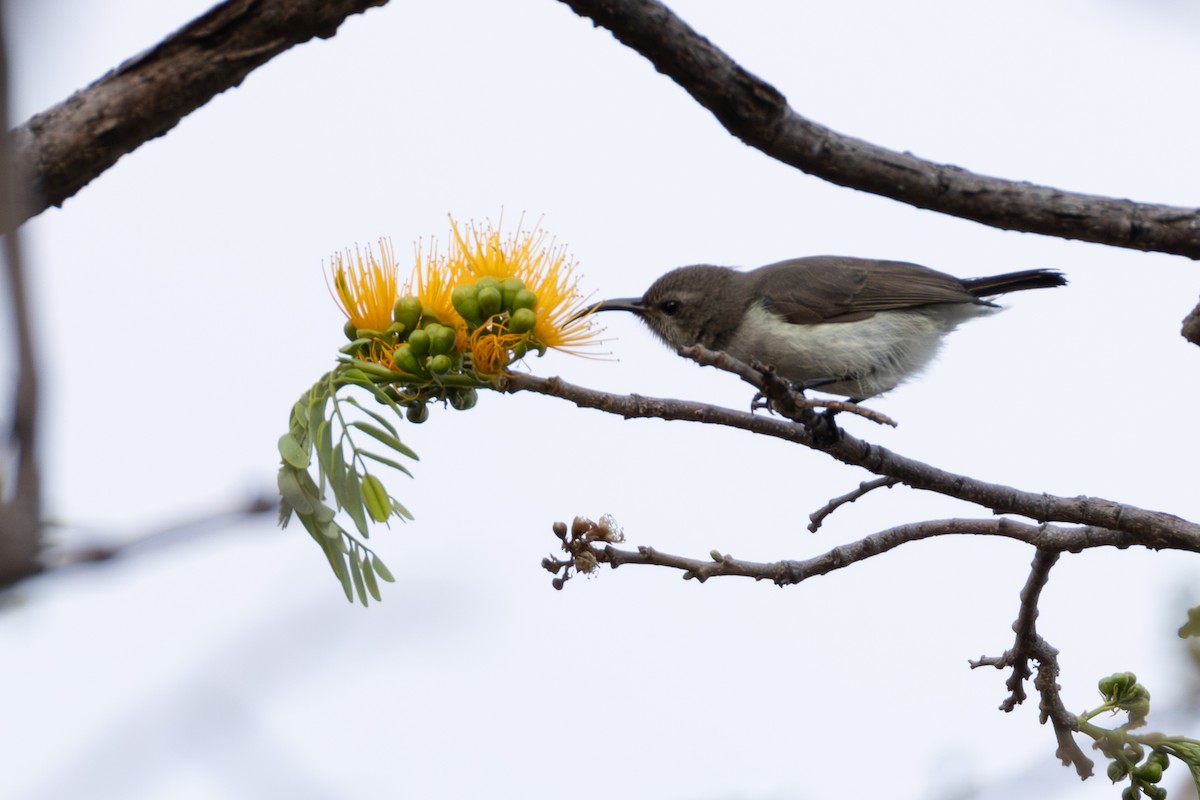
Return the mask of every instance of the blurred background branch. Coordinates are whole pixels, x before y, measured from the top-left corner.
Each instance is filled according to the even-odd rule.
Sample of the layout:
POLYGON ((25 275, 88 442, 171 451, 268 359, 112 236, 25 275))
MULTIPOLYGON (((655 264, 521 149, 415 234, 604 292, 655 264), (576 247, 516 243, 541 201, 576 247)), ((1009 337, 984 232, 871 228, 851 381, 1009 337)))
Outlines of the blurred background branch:
MULTIPOLYGON (((36 571, 36 560, 41 538, 41 493, 38 454, 38 383, 28 289, 24 274, 16 209, 23 204, 23 185, 15 174, 9 138, 0 147, 0 230, 9 232, 3 236, 3 255, 8 286, 6 296, 11 308, 10 318, 16 354, 17 375, 11 398, 11 422, 0 446, 0 587, 12 584, 36 571), (11 467, 12 476, 5 475, 11 467)), ((0 2, 0 123, 8 130, 9 77, 3 6, 0 2)))

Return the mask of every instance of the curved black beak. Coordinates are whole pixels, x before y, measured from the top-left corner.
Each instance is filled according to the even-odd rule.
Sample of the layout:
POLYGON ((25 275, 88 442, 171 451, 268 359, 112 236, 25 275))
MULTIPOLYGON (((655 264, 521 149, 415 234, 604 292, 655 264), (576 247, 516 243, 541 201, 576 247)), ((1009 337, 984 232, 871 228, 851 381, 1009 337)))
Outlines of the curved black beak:
POLYGON ((642 303, 642 298, 617 298, 615 299, 605 300, 594 306, 584 310, 571 319, 573 321, 589 314, 605 311, 627 311, 640 315, 644 313, 645 309, 642 303))
POLYGON ((642 303, 642 298, 618 298, 603 301, 593 309, 594 312, 618 310, 632 312, 636 314, 640 314, 644 312, 645 308, 642 303))

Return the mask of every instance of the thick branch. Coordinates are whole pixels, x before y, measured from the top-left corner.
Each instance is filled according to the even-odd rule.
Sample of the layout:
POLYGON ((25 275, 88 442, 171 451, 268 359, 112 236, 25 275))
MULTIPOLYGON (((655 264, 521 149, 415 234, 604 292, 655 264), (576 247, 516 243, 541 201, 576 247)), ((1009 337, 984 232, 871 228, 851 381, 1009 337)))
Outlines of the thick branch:
POLYGON ((938 164, 837 133, 795 113, 778 90, 751 74, 655 0, 561 0, 578 13, 609 29, 619 41, 643 55, 711 112, 729 132, 773 158, 828 181, 999 228, 1031 232, 1147 251, 1158 251, 1200 259, 1200 209, 1137 203, 979 175, 950 165, 938 164))
MULTIPOLYGON (((544 378, 526 374, 511 374, 505 377, 505 391, 529 391, 559 397, 586 408, 592 408, 627 418, 656 418, 718 424, 786 440, 823 451, 841 462, 866 469, 878 475, 896 478, 911 487, 932 491, 983 506, 998 514, 1017 514, 1042 522, 1060 522, 1091 526, 1109 531, 1105 544, 1120 547, 1139 545, 1154 549, 1177 549, 1200 552, 1200 526, 1176 516, 1103 499, 1083 496, 1071 498, 1025 491, 952 473, 900 455, 842 432, 836 441, 815 442, 810 430, 802 424, 707 404, 671 399, 616 395, 569 384, 558 378, 544 378)), ((1069 546, 1051 549, 1073 549, 1069 546)))
POLYGON ((1181 331, 1181 335, 1190 342, 1194 344, 1200 345, 1200 303, 1187 315, 1183 322, 1181 331))
POLYGON ((385 4, 388 0, 230 0, 217 6, 144 53, 135 56, 62 103, 35 116, 9 134, 16 145, 18 172, 32 186, 32 196, 19 213, 18 224, 52 206, 58 206, 127 153, 170 130, 185 116, 225 90, 239 85, 252 70, 293 46, 317 37, 329 39, 348 16, 385 4))

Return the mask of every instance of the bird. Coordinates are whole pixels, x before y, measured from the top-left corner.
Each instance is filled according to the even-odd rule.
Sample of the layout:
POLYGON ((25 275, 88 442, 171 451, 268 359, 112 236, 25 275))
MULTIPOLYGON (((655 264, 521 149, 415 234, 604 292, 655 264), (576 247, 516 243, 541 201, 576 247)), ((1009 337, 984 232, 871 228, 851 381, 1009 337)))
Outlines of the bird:
POLYGON ((1068 282, 1060 270, 1032 269, 985 277, 961 279, 914 263, 840 256, 811 256, 787 260, 746 271, 721 266, 697 265, 676 268, 659 277, 640 298, 620 298, 601 301, 592 311, 626 311, 637 315, 664 343, 677 350, 695 345, 726 353, 743 362, 759 361, 801 390, 814 389, 858 402, 888 391, 922 371, 931 362, 946 335, 964 321, 1001 310, 990 298, 1004 293, 1062 286, 1068 282))

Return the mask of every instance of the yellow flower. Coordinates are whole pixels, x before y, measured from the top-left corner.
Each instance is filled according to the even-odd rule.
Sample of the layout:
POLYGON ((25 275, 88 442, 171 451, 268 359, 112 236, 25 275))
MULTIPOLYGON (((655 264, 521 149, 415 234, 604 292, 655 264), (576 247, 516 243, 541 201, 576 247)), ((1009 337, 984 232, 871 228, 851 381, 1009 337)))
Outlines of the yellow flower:
MULTIPOLYGON (((568 257, 565 246, 559 246, 540 228, 522 231, 522 221, 518 222, 517 230, 506 238, 489 223, 477 228, 474 224, 461 227, 451 218, 452 240, 449 254, 444 261, 443 271, 451 288, 488 275, 502 281, 506 277, 518 277, 538 298, 533 338, 543 346, 576 353, 580 348, 596 344, 596 332, 585 312, 587 307, 572 273, 576 265, 568 257)), ((444 294, 448 305, 450 293, 448 288, 444 294)))
POLYGON ((398 282, 397 267, 389 240, 379 239, 380 259, 376 259, 374 252, 368 245, 365 257, 358 247, 333 256, 332 270, 334 299, 355 328, 383 331, 392 323, 392 311, 398 296, 398 282))
MULTIPOLYGON (((390 243, 380 239, 380 259, 370 247, 335 255, 332 271, 334 297, 354 328, 381 331, 381 335, 357 347, 357 357, 391 368, 393 352, 411 335, 411 330, 390 331, 394 309, 399 321, 405 313, 397 303, 400 294, 420 301, 420 327, 428 326, 431 316, 457 332, 456 352, 473 354, 469 362, 480 375, 497 375, 530 350, 554 348, 573 353, 597 341, 573 272, 575 264, 568 258, 565 247, 557 246, 540 227, 524 231, 521 221, 508 237, 492 226, 460 225, 451 217, 451 239, 446 256, 440 255, 434 242, 423 255, 418 244, 414 268, 404 288, 398 291, 397 270, 390 243), (518 309, 513 295, 485 321, 466 310, 472 321, 464 320, 451 301, 455 288, 476 285, 485 277, 500 283, 516 277, 527 291, 518 309), (513 314, 520 323, 512 328, 513 314)), ((410 329, 416 324, 414 317, 403 321, 410 329)))
POLYGON ((451 293, 454 287, 466 281, 453 268, 446 259, 438 256, 435 243, 431 243, 427 256, 423 260, 419 247, 416 251, 415 264, 403 294, 416 296, 425 308, 430 309, 443 324, 456 328, 465 333, 467 326, 451 305, 451 293))
POLYGON ((472 333, 467 341, 467 349, 471 352, 475 369, 482 375, 496 375, 504 371, 512 359, 512 350, 525 338, 521 335, 508 332, 501 327, 498 331, 490 326, 482 326, 472 333))

